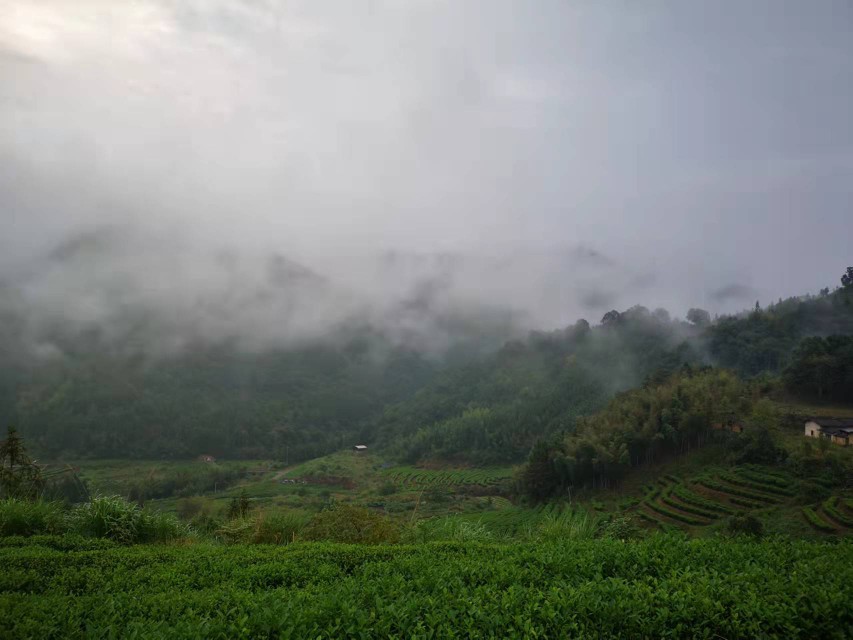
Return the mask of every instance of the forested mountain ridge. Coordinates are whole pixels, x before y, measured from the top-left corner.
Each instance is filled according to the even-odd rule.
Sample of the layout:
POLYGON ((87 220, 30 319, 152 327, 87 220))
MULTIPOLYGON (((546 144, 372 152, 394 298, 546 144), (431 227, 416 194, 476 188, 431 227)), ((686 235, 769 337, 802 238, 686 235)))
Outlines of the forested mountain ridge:
POLYGON ((806 393, 836 397, 853 381, 848 337, 853 333, 853 291, 848 287, 783 302, 712 322, 706 312, 691 310, 691 322, 670 319, 668 312, 636 306, 623 312, 610 311, 596 327, 583 320, 561 331, 532 333, 484 357, 475 349, 440 359, 394 345, 373 331, 354 331, 335 344, 247 353, 234 346, 200 344, 172 357, 151 360, 80 344, 65 359, 22 363, 9 340, 2 340, 8 364, 0 380, 0 417, 18 425, 40 456, 184 458, 206 453, 229 457, 273 457, 295 461, 320 455, 360 439, 408 461, 439 459, 484 463, 512 462, 524 459, 535 441, 553 434, 573 432, 579 418, 601 410, 615 393, 641 385, 662 383, 683 367, 724 366, 743 376, 785 372, 785 379, 806 393))

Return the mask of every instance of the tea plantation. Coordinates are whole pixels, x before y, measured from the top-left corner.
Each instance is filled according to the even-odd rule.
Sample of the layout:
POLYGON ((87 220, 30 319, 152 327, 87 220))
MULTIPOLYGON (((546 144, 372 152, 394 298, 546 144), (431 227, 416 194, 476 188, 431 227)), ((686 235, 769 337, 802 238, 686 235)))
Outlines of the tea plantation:
POLYGON ((107 541, 65 537, 5 538, 0 544, 0 638, 556 638, 853 638, 853 543, 845 539, 829 542, 708 538, 697 539, 661 534, 640 541, 582 540, 530 544, 434 543, 411 546, 370 546, 300 543, 284 546, 211 544, 118 546, 107 541))

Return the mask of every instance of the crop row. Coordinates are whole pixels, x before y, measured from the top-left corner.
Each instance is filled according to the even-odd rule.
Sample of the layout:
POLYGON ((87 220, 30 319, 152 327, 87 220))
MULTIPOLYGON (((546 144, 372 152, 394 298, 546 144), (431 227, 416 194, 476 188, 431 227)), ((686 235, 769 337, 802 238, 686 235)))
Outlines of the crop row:
POLYGON ((783 470, 761 465, 751 463, 747 463, 739 467, 742 470, 761 475, 771 477, 784 482, 789 481, 789 477, 787 472, 783 470))
POLYGON ((765 472, 754 471, 748 468, 739 470, 739 474, 745 478, 761 484, 773 486, 786 489, 790 486, 791 482, 790 478, 782 477, 778 475, 765 472))
POLYGON ((739 497, 734 496, 729 498, 730 502, 736 505, 749 509, 760 509, 766 506, 764 503, 754 501, 739 497))
POLYGON ((693 517, 680 512, 677 512, 652 501, 645 501, 645 506, 662 515, 671 519, 679 521, 692 526, 703 526, 709 524, 706 521, 697 519, 693 517))
POLYGON ((807 521, 815 528, 824 532, 833 533, 837 530, 833 526, 824 520, 812 509, 808 507, 803 507, 802 512, 807 521))
POLYGON ((427 470, 411 468, 399 468, 387 470, 392 480, 405 483, 425 485, 444 485, 477 484, 487 485, 496 483, 509 477, 509 472, 505 470, 478 469, 470 470, 427 470))
POLYGON ((735 486, 730 486, 719 482, 710 478, 700 478, 697 483, 709 489, 723 493, 741 497, 759 503, 775 503, 779 500, 763 495, 735 486))
POLYGON ((11 638, 82 638, 86 637, 183 638, 401 638, 580 637, 613 638, 676 637, 847 638, 850 627, 849 603, 853 581, 853 544, 774 540, 759 542, 715 539, 689 540, 663 535, 636 542, 600 540, 511 545, 448 543, 413 546, 364 546, 298 543, 284 547, 215 546, 135 547, 68 553, 44 546, 0 547, 0 615, 3 621, 1 636, 11 638), (821 598, 803 598, 808 593, 821 593, 821 598))
POLYGON ((846 527, 853 528, 853 518, 842 512, 839 508, 839 503, 837 495, 827 499, 822 506, 824 512, 829 515, 832 519, 846 527))
POLYGON ((729 515, 733 514, 734 510, 726 506, 698 495, 686 487, 679 485, 673 488, 673 494, 683 502, 689 504, 709 510, 729 515))
POLYGON ((673 500, 669 493, 661 498, 662 502, 668 506, 687 513, 711 520, 719 518, 719 513, 710 511, 693 505, 686 504, 673 500))
POLYGON ((774 485, 765 485, 753 480, 748 479, 735 474, 723 472, 719 474, 720 478, 731 484, 741 486, 751 490, 787 497, 793 496, 794 492, 789 489, 781 488, 774 485))

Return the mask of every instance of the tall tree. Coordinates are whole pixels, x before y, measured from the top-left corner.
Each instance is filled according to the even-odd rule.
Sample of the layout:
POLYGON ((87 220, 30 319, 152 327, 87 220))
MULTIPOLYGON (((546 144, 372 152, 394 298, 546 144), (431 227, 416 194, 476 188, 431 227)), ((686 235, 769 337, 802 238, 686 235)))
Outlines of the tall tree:
POLYGON ((7 437, 0 445, 0 493, 8 497, 31 498, 38 496, 44 484, 40 468, 27 454, 22 440, 14 426, 9 426, 7 437))

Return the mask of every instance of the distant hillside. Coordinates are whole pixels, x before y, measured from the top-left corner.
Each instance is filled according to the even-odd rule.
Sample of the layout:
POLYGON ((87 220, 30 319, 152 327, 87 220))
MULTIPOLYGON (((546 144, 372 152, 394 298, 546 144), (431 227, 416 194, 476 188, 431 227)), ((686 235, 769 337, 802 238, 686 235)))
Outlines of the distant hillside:
POLYGON ((710 322, 707 312, 693 310, 690 322, 670 319, 668 312, 636 306, 623 312, 609 311, 595 327, 583 320, 561 331, 533 333, 489 353, 487 346, 494 336, 478 339, 473 325, 465 327, 459 343, 439 357, 404 347, 368 326, 340 327, 335 340, 294 348, 248 352, 237 344, 197 342, 172 354, 148 359, 131 350, 118 350, 96 332, 59 341, 63 355, 24 356, 19 349, 19 317, 3 309, 5 321, 0 328, 0 420, 18 425, 40 456, 182 458, 207 453, 227 457, 270 457, 297 460, 318 456, 360 439, 379 447, 398 458, 411 462, 440 459, 480 463, 521 462, 538 439, 573 431, 578 419, 602 408, 615 393, 642 385, 662 383, 683 367, 723 366, 745 376, 784 373, 795 395, 841 395, 853 373, 850 341, 813 337, 823 335, 853 335, 853 297, 849 288, 780 302, 768 308, 710 322))

